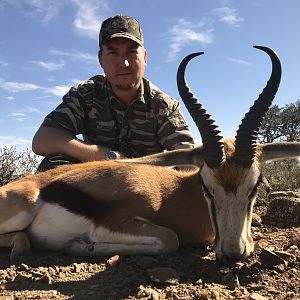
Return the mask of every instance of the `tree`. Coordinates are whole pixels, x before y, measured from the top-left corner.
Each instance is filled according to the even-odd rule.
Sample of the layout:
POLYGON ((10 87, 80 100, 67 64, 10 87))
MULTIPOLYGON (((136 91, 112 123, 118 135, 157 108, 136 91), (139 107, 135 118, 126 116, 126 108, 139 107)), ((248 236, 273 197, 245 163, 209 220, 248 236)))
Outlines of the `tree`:
POLYGON ((25 151, 17 152, 16 147, 5 147, 0 149, 0 186, 20 177, 35 172, 37 168, 39 162, 38 157, 30 151, 25 151))
MULTIPOLYGON (((259 141, 262 143, 269 143, 279 141, 300 141, 300 100, 298 100, 294 103, 286 104, 283 108, 280 108, 276 105, 272 106, 267 113, 263 121, 259 131, 259 141)), ((263 172, 273 190, 294 190, 299 188, 300 184, 300 169, 299 160, 294 159, 292 160, 287 160, 271 162, 267 164, 263 167, 263 172)))
POLYGON ((272 106, 267 113, 263 121, 259 131, 259 142, 264 143, 278 141, 300 141, 300 98, 295 103, 291 103, 280 109, 277 105, 272 106))
POLYGON ((288 105, 286 105, 283 109, 281 118, 282 126, 282 133, 283 135, 286 139, 286 141, 300 141, 300 99, 298 99, 294 104, 292 103, 288 105))

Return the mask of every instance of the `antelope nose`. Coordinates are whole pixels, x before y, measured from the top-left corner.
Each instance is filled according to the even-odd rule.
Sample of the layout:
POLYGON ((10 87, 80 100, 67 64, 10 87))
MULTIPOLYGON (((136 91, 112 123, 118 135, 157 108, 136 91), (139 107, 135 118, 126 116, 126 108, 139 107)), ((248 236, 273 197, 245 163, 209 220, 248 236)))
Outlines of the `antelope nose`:
POLYGON ((229 266, 233 264, 234 264, 239 261, 239 257, 227 256, 229 255, 224 254, 220 260, 220 262, 222 265, 229 266))
POLYGON ((244 251, 239 251, 225 252, 224 251, 222 256, 220 259, 220 263, 227 266, 231 265, 239 261, 243 260, 246 256, 245 257, 246 249, 246 245, 243 250, 244 251))

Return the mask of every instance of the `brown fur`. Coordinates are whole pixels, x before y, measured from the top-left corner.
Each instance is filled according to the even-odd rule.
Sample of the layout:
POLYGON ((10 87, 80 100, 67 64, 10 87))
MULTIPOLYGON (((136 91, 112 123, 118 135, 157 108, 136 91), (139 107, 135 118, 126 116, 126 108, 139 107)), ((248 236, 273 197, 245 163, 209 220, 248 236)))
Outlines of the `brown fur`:
MULTIPOLYGON (((213 236, 207 205, 203 195, 198 175, 199 168, 193 168, 189 171, 179 171, 163 167, 140 164, 129 164, 107 161, 93 162, 64 166, 42 173, 29 176, 11 183, 9 188, 15 190, 11 193, 19 193, 18 199, 22 204, 35 202, 39 191, 41 199, 47 203, 56 203, 74 213, 93 220, 96 226, 101 225, 117 232, 125 232, 122 225, 136 216, 150 220, 154 223, 174 230, 178 235, 181 244, 190 243, 194 244, 208 240, 212 240, 213 236)), ((13 200, 10 193, 7 201, 13 200)), ((17 212, 21 208, 15 208, 17 212)))

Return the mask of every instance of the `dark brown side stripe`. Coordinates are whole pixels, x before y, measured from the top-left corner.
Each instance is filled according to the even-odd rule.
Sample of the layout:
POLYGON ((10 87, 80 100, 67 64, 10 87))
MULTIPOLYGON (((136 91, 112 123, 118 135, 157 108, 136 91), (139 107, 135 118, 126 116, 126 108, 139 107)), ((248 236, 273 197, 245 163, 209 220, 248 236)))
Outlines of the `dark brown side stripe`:
POLYGON ((40 194, 42 201, 46 203, 57 204, 61 206, 69 211, 73 213, 87 218, 93 221, 97 225, 104 223, 107 217, 112 216, 116 206, 118 205, 118 202, 107 202, 95 199, 88 194, 77 188, 65 182, 61 181, 55 181, 42 188, 40 194))

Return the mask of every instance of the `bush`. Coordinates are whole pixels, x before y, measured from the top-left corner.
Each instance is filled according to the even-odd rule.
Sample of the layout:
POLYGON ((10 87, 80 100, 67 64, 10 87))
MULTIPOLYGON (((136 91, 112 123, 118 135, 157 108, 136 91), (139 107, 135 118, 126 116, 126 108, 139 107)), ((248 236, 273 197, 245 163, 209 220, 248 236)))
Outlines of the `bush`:
POLYGON ((275 161, 265 164, 262 171, 264 176, 267 180, 269 185, 263 184, 259 187, 256 205, 263 205, 267 202, 267 198, 269 191, 274 191, 289 190, 294 191, 299 190, 300 186, 300 165, 298 160, 294 159, 290 160, 275 161))
POLYGON ((275 161, 271 163, 265 164, 264 169, 263 167, 263 172, 269 183, 273 191, 286 190, 297 190, 300 186, 300 166, 298 160, 294 159, 293 160, 289 160, 275 161))
POLYGON ((35 173, 36 170, 39 163, 39 159, 37 155, 33 154, 32 152, 28 150, 17 152, 16 147, 12 146, 13 147, 8 147, 0 148, 0 186, 4 185, 13 180, 25 175, 35 173))

